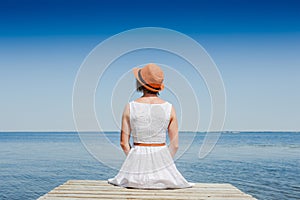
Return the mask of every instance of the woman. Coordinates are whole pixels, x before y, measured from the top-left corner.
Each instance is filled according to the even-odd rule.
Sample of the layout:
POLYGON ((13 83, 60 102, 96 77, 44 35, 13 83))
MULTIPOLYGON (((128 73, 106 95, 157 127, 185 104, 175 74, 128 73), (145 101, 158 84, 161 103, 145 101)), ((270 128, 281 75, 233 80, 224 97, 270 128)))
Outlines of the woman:
POLYGON ((109 183, 123 187, 147 189, 185 188, 193 185, 187 182, 177 169, 174 163, 173 158, 178 148, 178 124, 174 107, 169 103, 158 97, 159 93, 164 87, 163 81, 164 75, 160 67, 154 64, 149 64, 140 69, 138 68, 133 69, 137 82, 137 91, 143 92, 143 96, 131 102, 125 107, 122 119, 122 125, 120 143, 123 150, 127 157, 122 166, 118 174, 113 178, 108 180, 109 183), (132 148, 129 142, 131 134, 135 145, 132 148), (166 147, 166 133, 168 133, 170 144, 166 147))

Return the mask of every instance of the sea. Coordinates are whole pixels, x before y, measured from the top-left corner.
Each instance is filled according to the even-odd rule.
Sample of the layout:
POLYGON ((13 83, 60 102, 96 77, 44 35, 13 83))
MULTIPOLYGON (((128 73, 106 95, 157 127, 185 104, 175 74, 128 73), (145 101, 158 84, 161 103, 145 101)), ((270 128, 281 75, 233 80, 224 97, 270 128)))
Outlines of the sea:
MULTIPOLYGON (((208 133, 202 133, 180 132, 180 153, 174 158, 177 168, 188 181, 206 183, 229 183, 258 199, 269 200, 281 200, 300 199, 300 132, 232 132, 221 132, 219 139, 214 147, 207 156, 200 158, 199 151, 205 140, 204 139, 208 133)), ((118 164, 114 164, 114 160, 123 161, 125 156, 110 155, 110 147, 103 145, 103 149, 99 148, 91 151, 87 142, 82 140, 81 136, 76 132, 0 132, 0 199, 23 199, 36 199, 54 188, 70 179, 85 180, 106 180, 115 176, 118 171, 118 164), (93 151, 101 151, 111 160, 99 160, 93 151)), ((101 133, 110 141, 114 149, 118 149, 122 153, 118 144, 120 133, 116 132, 101 133)))

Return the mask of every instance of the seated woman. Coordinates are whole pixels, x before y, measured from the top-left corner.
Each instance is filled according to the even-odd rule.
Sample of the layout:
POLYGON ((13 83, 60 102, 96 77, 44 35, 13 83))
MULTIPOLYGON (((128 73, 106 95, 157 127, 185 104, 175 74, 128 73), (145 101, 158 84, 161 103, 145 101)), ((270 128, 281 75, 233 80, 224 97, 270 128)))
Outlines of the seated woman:
POLYGON ((186 181, 186 180, 177 169, 174 163, 173 158, 178 148, 178 124, 174 107, 169 103, 158 97, 159 92, 164 88, 163 79, 164 81, 164 74, 160 67, 154 64, 149 64, 140 69, 136 67, 133 71, 137 81, 137 90, 143 92, 143 96, 126 105, 122 118, 121 141, 121 145, 124 152, 127 156, 119 172, 114 178, 108 179, 109 183, 123 187, 147 189, 185 188, 193 186, 193 184, 186 181), (129 139, 132 134, 134 144, 133 148, 130 146, 129 139), (166 137, 168 131, 170 145, 166 146, 166 137))

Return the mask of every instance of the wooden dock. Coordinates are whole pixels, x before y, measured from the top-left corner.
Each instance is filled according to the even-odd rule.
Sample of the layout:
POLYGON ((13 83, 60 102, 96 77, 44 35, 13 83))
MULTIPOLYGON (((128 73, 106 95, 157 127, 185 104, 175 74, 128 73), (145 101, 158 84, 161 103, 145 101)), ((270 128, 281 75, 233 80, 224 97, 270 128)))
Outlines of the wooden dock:
POLYGON ((251 200, 256 199, 249 195, 244 193, 235 187, 230 184, 196 183, 192 188, 178 189, 156 190, 129 189, 111 185, 106 182, 108 181, 96 180, 70 180, 65 183, 55 188, 51 191, 43 196, 42 196, 37 200, 76 200, 81 199, 81 200, 110 199, 141 199, 145 200, 160 199, 170 199, 177 200, 196 199, 207 200, 205 199, 214 200, 251 200))

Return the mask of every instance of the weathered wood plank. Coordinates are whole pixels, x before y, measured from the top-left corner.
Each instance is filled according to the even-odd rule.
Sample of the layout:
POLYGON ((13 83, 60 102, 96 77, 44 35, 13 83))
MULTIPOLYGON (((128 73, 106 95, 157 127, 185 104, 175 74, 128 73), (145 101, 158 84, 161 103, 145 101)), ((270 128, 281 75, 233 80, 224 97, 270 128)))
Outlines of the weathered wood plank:
POLYGON ((179 189, 157 190, 129 189, 111 185, 106 182, 108 181, 86 180, 70 180, 65 183, 55 188, 51 191, 38 199, 41 200, 56 200, 60 199, 65 200, 75 200, 82 199, 86 200, 91 199, 141 199, 145 200, 150 199, 172 199, 176 200, 185 199, 192 199, 229 200, 251 200, 256 199, 249 195, 244 193, 235 187, 230 184, 197 183, 191 188, 179 189))
MULTIPOLYGON (((106 181, 102 181, 104 180, 99 181, 93 180, 69 180, 64 184, 71 185, 103 185, 111 185, 106 181)), ((226 183, 196 183, 195 187, 216 187, 220 186, 223 187, 229 187, 236 188, 230 184, 226 183)))
MULTIPOLYGON (((85 194, 104 195, 129 195, 134 194, 131 192, 121 191, 101 191, 103 190, 97 191, 92 191, 94 192, 88 191, 59 191, 55 190, 48 193, 49 194, 53 195, 76 194, 81 194, 79 195, 85 194)), ((194 196, 192 195, 203 196, 210 196, 211 194, 214 196, 220 195, 243 196, 247 196, 249 195, 239 192, 234 192, 236 191, 228 192, 216 191, 212 194, 211 192, 191 193, 184 193, 185 195, 194 196)), ((149 195, 149 194, 153 195, 172 196, 178 196, 176 195, 181 194, 183 193, 179 193, 165 192, 167 193, 159 192, 151 192, 153 193, 145 192, 136 192, 135 195, 149 195)))
MULTIPOLYGON (((190 196, 139 196, 135 195, 127 196, 118 196, 104 195, 100 196, 90 195, 81 196, 71 195, 57 195, 55 196, 48 196, 50 197, 58 199, 72 198, 83 199, 89 198, 98 199, 158 199, 162 200, 168 199, 172 199, 176 200, 181 199, 221 199, 225 200, 232 199, 236 200, 243 199, 250 200, 253 198, 249 197, 245 197, 239 196, 234 197, 230 196, 220 196, 216 197, 212 196, 196 196, 198 197, 190 196)), ((45 199, 48 200, 48 198, 45 199)))
MULTIPOLYGON (((136 191, 140 191, 143 189, 130 189, 114 186, 114 187, 106 185, 100 186, 91 186, 79 185, 73 186, 67 185, 63 185, 58 188, 60 189, 65 189, 63 190, 74 189, 78 189, 83 188, 89 190, 98 190, 99 188, 103 189, 118 190, 125 190, 136 191)), ((205 189, 210 190, 216 190, 220 189, 225 190, 233 190, 236 188, 232 187, 223 187, 219 186, 221 187, 196 187, 181 189, 168 189, 168 191, 177 191, 179 192, 193 190, 201 190, 205 189)), ((158 191, 166 191, 164 190, 155 190, 158 191)), ((154 191, 152 190, 145 190, 148 191, 154 191)))
POLYGON ((148 194, 155 193, 153 192, 160 194, 160 193, 165 194, 177 194, 197 192, 200 193, 221 193, 219 192, 226 193, 235 193, 244 194, 243 192, 236 190, 231 190, 213 189, 208 189, 190 190, 185 190, 181 191, 173 190, 162 191, 144 190, 146 191, 140 190, 124 190, 114 189, 104 188, 106 189, 101 188, 96 190, 89 190, 82 188, 79 189, 75 188, 76 189, 70 188, 72 189, 57 189, 50 191, 53 192, 62 193, 79 192, 92 193, 96 193, 100 191, 106 192, 123 193, 131 193, 135 192, 139 193, 148 194))

